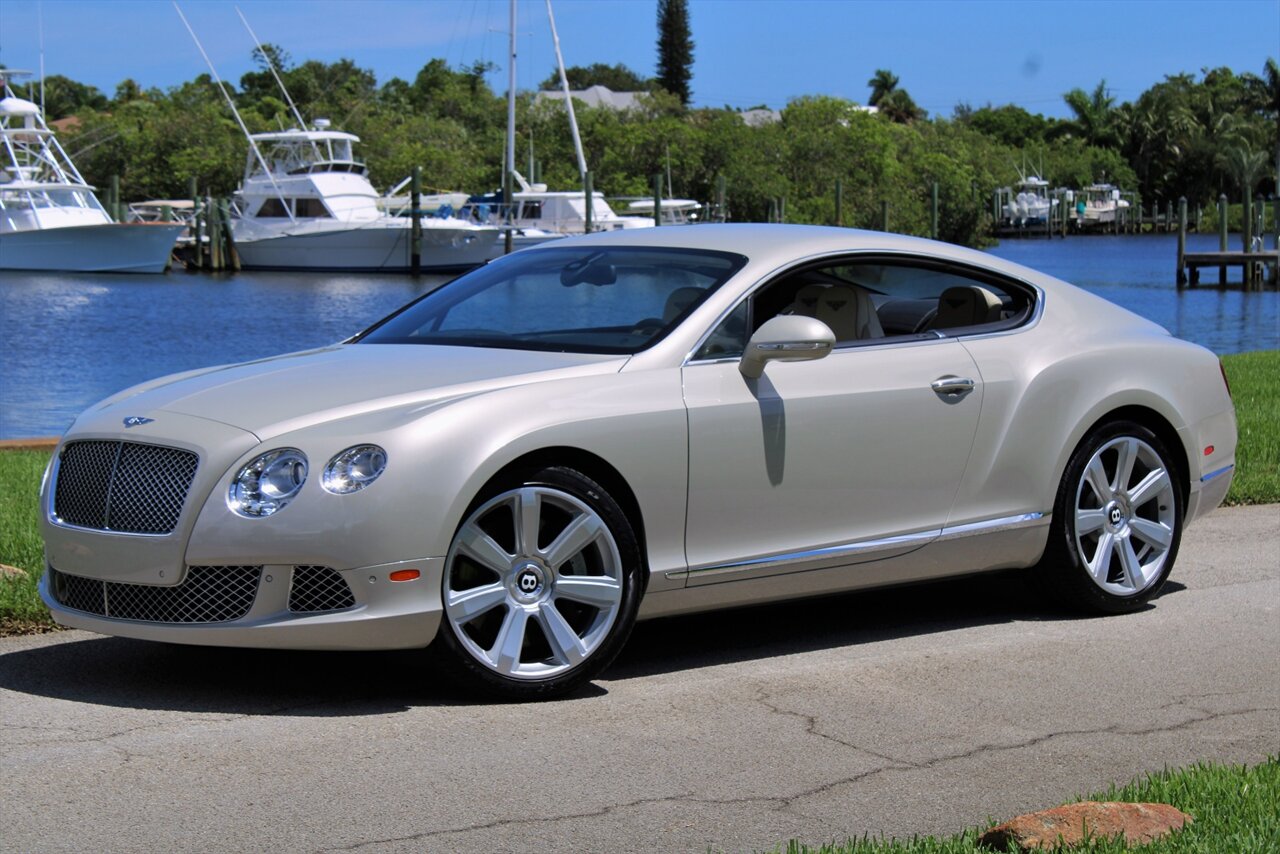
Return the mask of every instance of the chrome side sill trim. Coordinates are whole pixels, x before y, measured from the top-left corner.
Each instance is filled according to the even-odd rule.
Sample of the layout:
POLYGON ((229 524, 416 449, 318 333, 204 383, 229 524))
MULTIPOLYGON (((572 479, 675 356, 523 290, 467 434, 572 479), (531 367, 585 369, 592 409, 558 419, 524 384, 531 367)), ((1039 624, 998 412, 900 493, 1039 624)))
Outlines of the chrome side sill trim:
POLYGON ((1218 477, 1234 469, 1234 464, 1230 464, 1226 466, 1205 475, 1200 478, 1200 483, 1205 483, 1218 477))
POLYGON ((731 574, 750 570, 774 568, 780 569, 819 560, 894 550, 907 546, 1000 532, 1048 524, 1050 514, 1036 512, 901 535, 796 552, 751 558, 730 563, 692 567, 688 570, 678 570, 665 573, 667 579, 689 578, 731 574))
POLYGON ((1035 512, 1025 514, 982 521, 943 528, 939 540, 955 539, 974 535, 995 533, 1027 527, 1032 527, 1049 523, 1051 514, 1035 512))

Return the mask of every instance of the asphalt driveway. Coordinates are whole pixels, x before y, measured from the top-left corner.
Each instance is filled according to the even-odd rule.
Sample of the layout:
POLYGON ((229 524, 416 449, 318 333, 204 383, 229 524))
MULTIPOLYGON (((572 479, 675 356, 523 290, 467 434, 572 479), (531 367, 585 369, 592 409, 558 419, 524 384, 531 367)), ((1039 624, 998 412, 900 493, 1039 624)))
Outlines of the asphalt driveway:
POLYGON ((794 836, 813 844, 854 835, 950 833, 965 826, 1055 804, 1109 782, 1200 759, 1257 763, 1280 748, 1280 506, 1222 509, 1187 532, 1172 585, 1147 611, 1123 617, 1083 619, 1046 612, 1015 579, 1001 576, 640 624, 622 658, 596 684, 570 700, 525 706, 474 704, 445 683, 420 654, 293 653, 183 648, 72 632, 0 640, 0 851, 683 851, 768 849, 794 836))

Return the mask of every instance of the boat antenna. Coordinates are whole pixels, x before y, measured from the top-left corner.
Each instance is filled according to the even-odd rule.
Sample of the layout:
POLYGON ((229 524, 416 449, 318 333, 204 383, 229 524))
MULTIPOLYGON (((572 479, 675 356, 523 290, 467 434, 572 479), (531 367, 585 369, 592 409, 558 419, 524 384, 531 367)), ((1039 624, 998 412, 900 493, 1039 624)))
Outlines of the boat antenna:
POLYGON ((557 62, 558 70, 569 118, 571 131, 581 179, 585 187, 587 169, 566 73, 552 7, 551 0, 546 0, 547 11, 551 29, 557 62))
POLYGON ((275 58, 266 54, 263 46, 238 6, 234 6, 235 10, 239 16, 254 42, 260 54, 266 62, 273 78, 281 91, 301 130, 306 130, 306 125, 288 91, 277 72, 275 58))
POLYGON ((296 224, 296 218, 253 138, 242 119, 214 66, 177 2, 174 0, 173 5, 183 22, 210 70, 212 76, 223 95, 259 164, 270 181, 291 222, 296 224))

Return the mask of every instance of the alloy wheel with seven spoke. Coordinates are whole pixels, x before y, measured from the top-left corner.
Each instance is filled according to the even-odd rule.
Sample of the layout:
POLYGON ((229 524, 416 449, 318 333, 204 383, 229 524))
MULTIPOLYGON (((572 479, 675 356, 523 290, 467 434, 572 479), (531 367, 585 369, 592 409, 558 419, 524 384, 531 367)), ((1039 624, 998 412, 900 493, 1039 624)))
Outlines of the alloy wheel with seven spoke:
POLYGON ((550 486, 525 486, 494 497, 474 512, 460 528, 447 558, 444 579, 445 612, 460 643, 476 661, 499 674, 514 679, 545 679, 564 673, 589 658, 605 640, 621 609, 623 596, 622 563, 612 532, 598 513, 580 498, 550 486))
POLYGON ((1113 595, 1129 596, 1141 593, 1159 579, 1173 543, 1177 521, 1173 481, 1164 462, 1151 445, 1133 436, 1120 436, 1102 445, 1091 457, 1077 487, 1074 514, 1076 544, 1080 558, 1093 582, 1113 595))

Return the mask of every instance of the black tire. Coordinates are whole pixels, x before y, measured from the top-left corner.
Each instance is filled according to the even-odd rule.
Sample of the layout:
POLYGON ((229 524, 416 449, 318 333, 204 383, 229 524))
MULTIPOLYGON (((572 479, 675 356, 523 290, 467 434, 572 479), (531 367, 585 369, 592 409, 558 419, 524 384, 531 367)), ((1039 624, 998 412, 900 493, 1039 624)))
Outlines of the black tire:
POLYGON ((488 697, 506 700, 548 700, 570 693, 598 675, 618 654, 633 628, 643 588, 643 562, 634 529, 623 510, 602 486, 581 472, 565 467, 546 467, 493 484, 474 501, 454 536, 442 575, 442 620, 434 646, 442 663, 466 687, 488 697), (599 533, 570 558, 555 565, 547 554, 573 524, 599 533), (536 496, 536 551, 521 548, 520 523, 525 495, 536 496), (473 557, 478 532, 488 536, 502 552, 486 551, 488 562, 473 557), (617 601, 597 606, 575 597, 585 584, 602 596, 617 597, 617 601), (474 593, 477 603, 474 615, 457 599, 474 593), (510 561, 510 570, 494 571, 495 557, 510 561), (504 539, 508 522, 511 526, 511 540, 504 539))
POLYGON ((1135 422, 1120 420, 1104 424, 1088 435, 1071 456, 1056 494, 1048 544, 1035 572, 1057 602, 1073 610, 1112 614, 1136 611, 1159 593, 1173 568, 1180 543, 1184 513, 1184 501, 1180 470, 1166 446, 1152 431, 1135 422), (1101 478, 1089 472, 1096 459, 1113 493, 1099 499, 1093 483, 1101 478), (1135 457, 1129 482, 1120 484, 1118 468, 1126 452, 1135 457), (1160 484, 1157 468, 1165 473, 1167 488, 1153 489, 1160 484), (1081 529, 1091 527, 1101 520, 1096 532, 1081 529), (1136 488, 1148 482, 1150 486, 1140 493, 1136 488))

